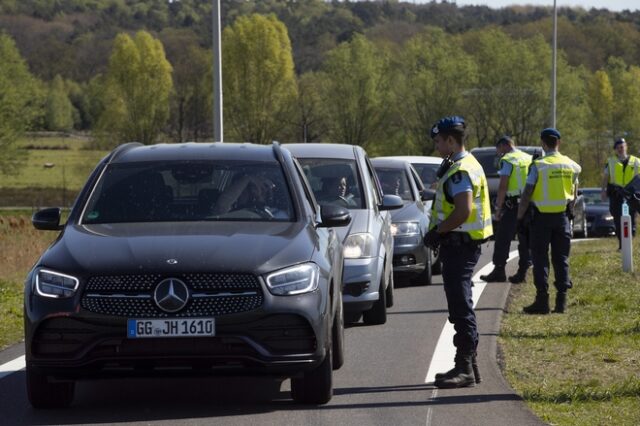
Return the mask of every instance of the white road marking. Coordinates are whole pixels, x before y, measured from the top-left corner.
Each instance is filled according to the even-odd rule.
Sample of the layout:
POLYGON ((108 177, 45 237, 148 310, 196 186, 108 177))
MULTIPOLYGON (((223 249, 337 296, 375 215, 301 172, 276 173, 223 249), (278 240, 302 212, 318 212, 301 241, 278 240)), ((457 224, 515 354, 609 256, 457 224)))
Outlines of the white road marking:
POLYGON ((0 365, 0 379, 4 378, 4 377, 14 373, 21 370, 25 368, 25 356, 23 355, 15 359, 4 364, 0 365))
MULTIPOLYGON (((426 426, 431 426, 433 412, 432 407, 429 407, 427 413, 426 422, 426 426)), ((434 401, 437 397, 438 392, 438 388, 434 388, 436 389, 433 389, 432 394, 428 401, 434 401)))
MULTIPOLYGON (((435 374, 439 372, 446 372, 454 367, 455 348, 453 344, 453 337, 455 333, 453 325, 447 321, 444 325, 443 329, 439 338, 425 379, 425 383, 433 383, 435 380, 435 374)), ((488 274, 493 268, 493 263, 491 262, 481 268, 472 278, 474 285, 472 291, 473 307, 475 307, 487 283, 479 279, 480 275, 488 274)), ((518 250, 509 253, 507 263, 518 256, 518 250)))

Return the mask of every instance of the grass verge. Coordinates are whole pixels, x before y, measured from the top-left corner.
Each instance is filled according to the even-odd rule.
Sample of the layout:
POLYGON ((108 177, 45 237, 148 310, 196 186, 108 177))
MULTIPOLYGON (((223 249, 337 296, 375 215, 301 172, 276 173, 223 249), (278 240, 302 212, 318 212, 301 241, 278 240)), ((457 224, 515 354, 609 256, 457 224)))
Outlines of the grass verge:
MULTIPOLYGON (((570 265, 574 288, 569 291, 567 314, 528 315, 522 314, 522 308, 534 301, 535 291, 531 275, 528 284, 513 286, 499 341, 502 352, 503 371, 507 379, 529 406, 543 421, 556 425, 640 425, 640 273, 623 273, 615 238, 581 242, 572 246, 570 265)), ((638 238, 634 242, 634 267, 640 268, 640 242, 638 238)), ((550 288, 552 306, 556 291, 550 288)))

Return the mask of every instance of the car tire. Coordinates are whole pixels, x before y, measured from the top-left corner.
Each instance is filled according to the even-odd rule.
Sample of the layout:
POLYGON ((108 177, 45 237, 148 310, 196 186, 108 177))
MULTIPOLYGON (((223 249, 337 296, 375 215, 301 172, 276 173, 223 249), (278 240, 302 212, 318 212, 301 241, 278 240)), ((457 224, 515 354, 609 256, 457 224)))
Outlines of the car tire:
POLYGON ((425 261, 426 265, 423 271, 419 274, 412 280, 412 284, 420 286, 423 285, 431 285, 432 281, 432 258, 431 249, 427 247, 427 255, 425 261))
POLYGON ((65 382, 50 382, 47 376, 36 372, 27 364, 26 373, 27 394, 30 403, 34 408, 39 409, 65 408, 71 405, 74 397, 75 387, 75 382, 71 381, 65 382))
POLYGON ((572 219, 571 218, 569 222, 570 228, 570 238, 573 239, 575 238, 574 225, 574 220, 572 219))
POLYGON ((291 396, 295 402, 305 404, 325 404, 331 400, 333 392, 332 382, 333 368, 332 366, 333 352, 330 345, 324 359, 318 367, 310 371, 304 373, 302 377, 291 378, 291 396))
POLYGON ((394 298, 395 284, 394 275, 392 271, 389 275, 389 283, 386 290, 386 307, 389 308, 393 306, 394 304, 394 298))
POLYGON ((387 319, 386 300, 386 291, 384 288, 384 273, 381 279, 379 293, 379 299, 376 301, 371 309, 363 312, 363 320, 365 324, 370 325, 378 325, 385 324, 387 319))
POLYGON ((344 312, 342 298, 339 296, 339 304, 334 321, 332 333, 332 356, 333 354, 332 366, 333 370, 338 370, 344 365, 344 347, 345 343, 344 330, 344 312))
POLYGON ((442 265, 439 252, 439 248, 436 249, 431 252, 432 264, 431 270, 432 274, 432 275, 437 274, 441 274, 442 269, 442 265))
POLYGON ((582 225, 582 232, 581 234, 582 238, 587 238, 589 237, 588 232, 588 226, 586 218, 586 216, 583 216, 582 225))

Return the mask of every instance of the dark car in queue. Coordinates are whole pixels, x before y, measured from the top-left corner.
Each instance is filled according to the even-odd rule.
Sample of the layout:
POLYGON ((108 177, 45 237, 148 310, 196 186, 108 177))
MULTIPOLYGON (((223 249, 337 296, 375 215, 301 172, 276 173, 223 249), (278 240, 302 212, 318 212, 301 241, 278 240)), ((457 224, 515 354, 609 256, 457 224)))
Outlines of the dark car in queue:
POLYGON ((391 195, 383 195, 376 174, 364 149, 354 145, 314 143, 315 144, 290 144, 284 145, 300 162, 317 199, 320 204, 347 207, 351 214, 352 220, 349 226, 336 229, 344 245, 343 296, 345 314, 348 322, 357 322, 361 315, 365 324, 384 324, 387 318, 387 308, 392 306, 394 294, 393 269, 393 237, 391 233, 391 217, 388 210, 401 208, 403 204, 399 197, 391 195))
POLYGON ((423 244, 424 237, 428 231, 430 218, 430 211, 425 204, 434 194, 429 195, 425 190, 421 180, 416 171, 408 161, 384 158, 374 158, 372 161, 384 194, 398 195, 403 201, 403 205, 401 209, 391 211, 392 226, 391 230, 394 237, 393 266, 396 278, 408 278, 414 283, 420 285, 430 285, 432 277, 432 250, 423 244))
POLYGON ((319 207, 300 167, 288 151, 277 145, 187 143, 149 146, 128 143, 116 149, 99 163, 78 197, 65 224, 60 226, 60 208, 50 208, 34 213, 33 224, 37 229, 61 231, 58 237, 37 262, 26 278, 24 303, 27 392, 33 407, 57 407, 72 404, 76 380, 118 376, 180 374, 202 375, 229 374, 264 374, 291 378, 292 399, 305 403, 325 403, 332 397, 332 371, 342 366, 344 354, 342 288, 343 248, 333 228, 347 225, 351 219, 347 209, 334 206, 319 207))
POLYGON ((601 201, 601 188, 581 188, 580 191, 585 202, 585 215, 587 224, 588 234, 591 237, 599 237, 615 235, 615 228, 614 219, 609 210, 609 200, 601 201))

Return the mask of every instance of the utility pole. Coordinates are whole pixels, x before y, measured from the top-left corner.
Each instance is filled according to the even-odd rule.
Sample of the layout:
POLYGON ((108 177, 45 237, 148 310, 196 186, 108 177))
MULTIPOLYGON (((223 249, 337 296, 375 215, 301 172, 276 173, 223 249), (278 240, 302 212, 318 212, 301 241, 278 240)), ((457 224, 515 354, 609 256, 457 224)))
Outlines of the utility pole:
POLYGON ((213 0, 212 10, 213 28, 213 130, 215 142, 223 142, 223 110, 221 63, 221 57, 220 4, 220 0, 213 0))
POLYGON ((552 47, 552 74, 551 79, 552 83, 551 94, 551 127, 556 128, 556 105, 557 83, 557 4, 556 0, 554 0, 553 9, 553 24, 552 47))

